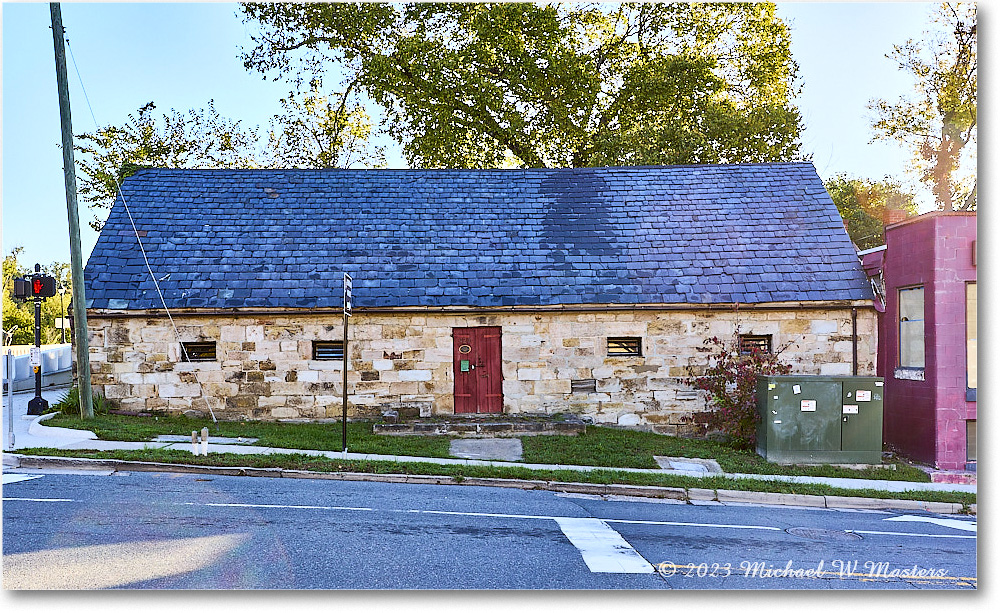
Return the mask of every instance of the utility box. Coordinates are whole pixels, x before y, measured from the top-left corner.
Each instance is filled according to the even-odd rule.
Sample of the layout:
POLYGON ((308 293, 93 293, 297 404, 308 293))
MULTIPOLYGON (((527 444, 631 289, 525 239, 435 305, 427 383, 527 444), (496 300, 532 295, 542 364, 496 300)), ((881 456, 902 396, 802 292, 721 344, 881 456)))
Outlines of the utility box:
POLYGON ((881 464, 884 379, 877 377, 788 376, 757 376, 757 410, 760 417, 757 428, 757 453, 769 461, 788 464, 801 463, 881 464))

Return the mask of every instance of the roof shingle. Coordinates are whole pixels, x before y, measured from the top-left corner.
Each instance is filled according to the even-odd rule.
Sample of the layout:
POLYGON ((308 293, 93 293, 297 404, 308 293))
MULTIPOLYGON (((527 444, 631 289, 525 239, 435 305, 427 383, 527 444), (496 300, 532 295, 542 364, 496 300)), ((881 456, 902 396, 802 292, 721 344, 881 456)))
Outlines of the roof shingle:
MULTIPOLYGON (((579 304, 710 303, 871 299, 871 291, 840 218, 810 163, 737 165, 507 170, 142 170, 124 182, 123 190, 156 277, 168 307, 340 307, 342 272, 353 275, 355 306, 487 306, 579 304)), ((86 268, 88 307, 144 309, 161 306, 120 198, 112 210, 86 268)))

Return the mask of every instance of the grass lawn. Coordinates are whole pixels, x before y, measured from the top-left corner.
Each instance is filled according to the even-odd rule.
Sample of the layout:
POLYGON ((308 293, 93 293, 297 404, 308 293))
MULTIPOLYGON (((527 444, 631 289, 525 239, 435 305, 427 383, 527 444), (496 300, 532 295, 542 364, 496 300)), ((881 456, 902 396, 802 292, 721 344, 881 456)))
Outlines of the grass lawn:
MULTIPOLYGON (((754 453, 737 451, 716 442, 671 437, 652 433, 588 425, 586 433, 578 436, 522 436, 523 462, 530 463, 642 468, 658 468, 653 455, 716 459, 725 472, 736 473, 821 476, 929 482, 929 475, 900 461, 892 468, 849 469, 832 466, 785 466, 768 462, 754 453)), ((51 426, 92 430, 101 440, 148 441, 161 434, 189 435, 207 426, 212 436, 259 438, 256 445, 289 449, 306 449, 341 451, 341 423, 233 422, 213 422, 209 419, 193 419, 181 416, 138 417, 116 415, 103 415, 87 420, 60 414, 44 423, 51 426)), ((378 436, 373 434, 371 422, 348 423, 348 447, 350 452, 408 456, 447 458, 451 436, 378 436)))
MULTIPOLYGON (((44 422, 48 426, 90 430, 102 440, 125 441, 149 441, 161 434, 188 435, 207 426, 210 436, 258 438, 254 445, 279 448, 342 451, 342 423, 299 423, 252 421, 221 421, 214 423, 209 418, 197 419, 180 416, 137 417, 110 414, 97 416, 89 421, 60 414, 44 422)), ((348 448, 350 452, 449 458, 449 438, 442 436, 389 437, 373 435, 371 423, 348 422, 348 448)))
POLYGON ((519 467, 444 465, 417 462, 349 461, 295 454, 248 455, 221 453, 195 457, 186 451, 165 449, 101 451, 36 448, 19 451, 31 455, 37 455, 170 463, 218 467, 276 468, 322 472, 349 472, 387 474, 439 475, 452 476, 458 484, 465 478, 497 478, 607 484, 653 485, 652 486, 783 493, 947 502, 971 505, 976 503, 976 494, 961 492, 921 491, 894 492, 838 488, 820 484, 798 484, 720 477, 697 478, 671 475, 634 473, 605 470, 582 472, 567 470, 535 470, 519 467))

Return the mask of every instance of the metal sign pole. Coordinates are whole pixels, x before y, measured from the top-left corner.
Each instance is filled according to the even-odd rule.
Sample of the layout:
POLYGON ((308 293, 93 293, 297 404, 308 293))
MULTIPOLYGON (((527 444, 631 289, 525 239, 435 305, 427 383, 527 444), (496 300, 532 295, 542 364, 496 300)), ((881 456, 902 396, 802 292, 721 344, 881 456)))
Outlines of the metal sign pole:
POLYGON ((342 351, 343 349, 342 410, 342 446, 344 459, 346 459, 347 451, 347 411, 348 395, 347 388, 348 356, 348 319, 351 314, 352 302, 352 278, 345 271, 344 276, 344 311, 343 315, 344 321, 342 351))
MULTIPOLYGON (((41 303, 42 299, 36 291, 34 298, 34 315, 35 319, 34 330, 34 344, 31 355, 31 365, 34 369, 35 383, 35 397, 29 401, 27 415, 42 415, 48 408, 48 402, 41 395, 42 384, 41 331, 41 303)), ((32 280, 33 284, 40 275, 40 265, 36 263, 35 268, 35 276, 32 280)))

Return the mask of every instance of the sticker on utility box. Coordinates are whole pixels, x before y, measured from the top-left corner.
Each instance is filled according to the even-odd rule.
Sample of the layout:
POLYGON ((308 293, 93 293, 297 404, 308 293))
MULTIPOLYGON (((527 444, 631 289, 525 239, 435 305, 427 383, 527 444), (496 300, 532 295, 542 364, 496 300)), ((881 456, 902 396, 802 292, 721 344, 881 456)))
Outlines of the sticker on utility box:
POLYGON ((871 401, 872 397, 872 393, 871 390, 856 390, 856 400, 860 402, 863 401, 871 401))
POLYGON ((817 405, 817 400, 801 400, 800 403, 800 410, 803 412, 815 412, 817 405))
POLYGON ((858 405, 843 405, 842 414, 859 414, 859 409, 858 405))
POLYGON ((794 385, 793 386, 793 394, 797 394, 796 395, 801 393, 801 389, 800 385, 796 385, 798 384, 794 385))

